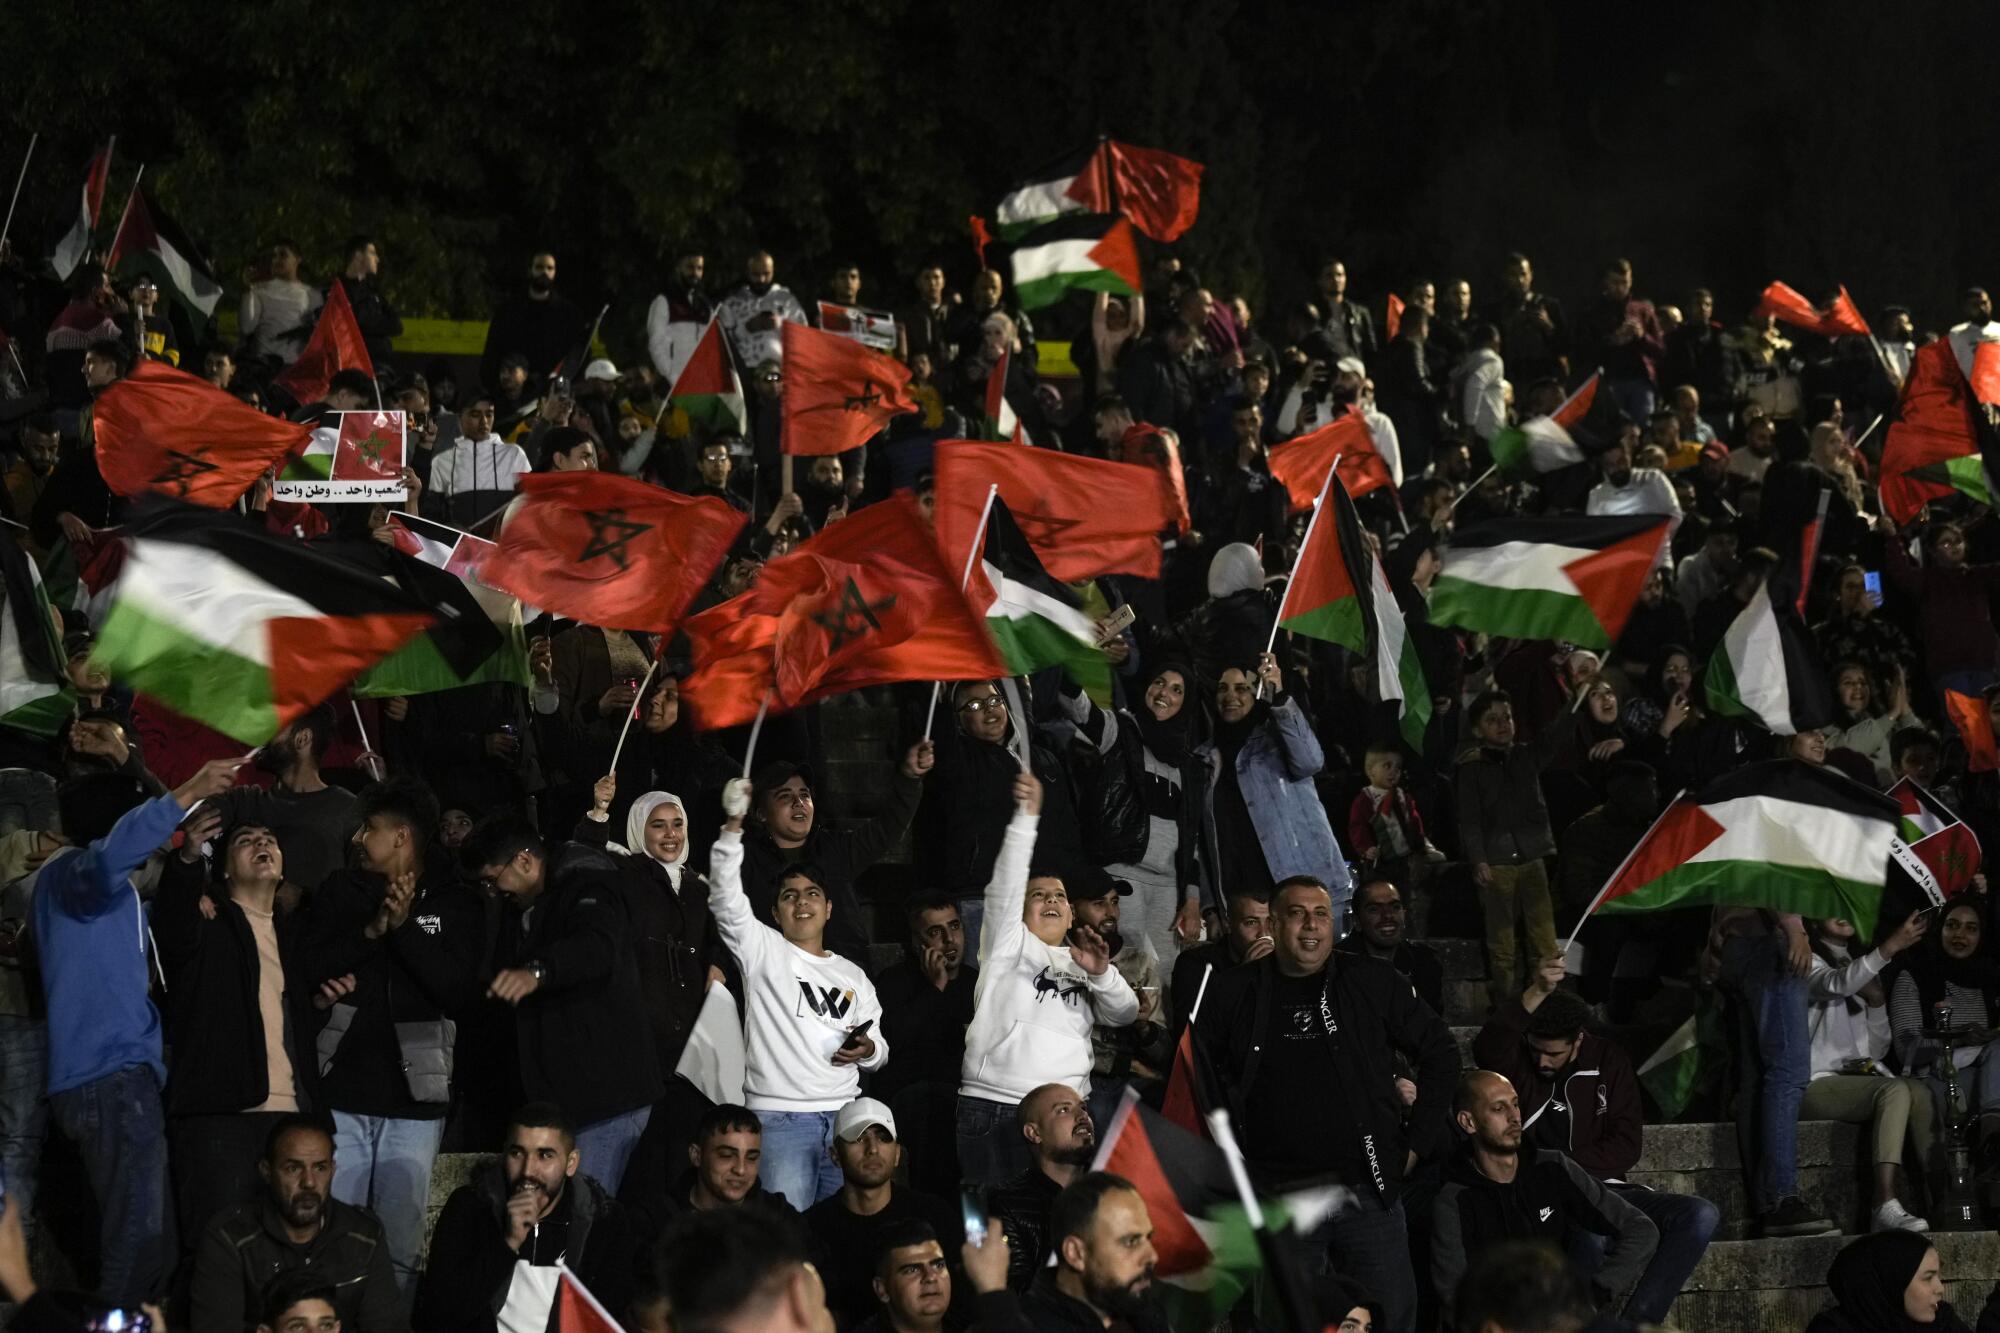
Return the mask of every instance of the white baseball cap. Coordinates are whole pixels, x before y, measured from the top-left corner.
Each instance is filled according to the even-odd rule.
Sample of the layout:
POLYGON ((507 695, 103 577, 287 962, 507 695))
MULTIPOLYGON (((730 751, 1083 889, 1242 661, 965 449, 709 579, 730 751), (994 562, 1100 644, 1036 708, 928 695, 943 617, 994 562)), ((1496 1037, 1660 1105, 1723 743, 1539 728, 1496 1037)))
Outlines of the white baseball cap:
POLYGON ((874 1098, 863 1097, 846 1104, 837 1114, 834 1130, 839 1139, 851 1142, 856 1140, 872 1125, 881 1125, 892 1139, 896 1139, 897 1132, 892 1112, 886 1104, 874 1098))
POLYGON ((613 362, 604 358, 599 358, 592 361, 585 367, 582 378, 586 380, 603 380, 614 381, 618 379, 620 373, 613 362))

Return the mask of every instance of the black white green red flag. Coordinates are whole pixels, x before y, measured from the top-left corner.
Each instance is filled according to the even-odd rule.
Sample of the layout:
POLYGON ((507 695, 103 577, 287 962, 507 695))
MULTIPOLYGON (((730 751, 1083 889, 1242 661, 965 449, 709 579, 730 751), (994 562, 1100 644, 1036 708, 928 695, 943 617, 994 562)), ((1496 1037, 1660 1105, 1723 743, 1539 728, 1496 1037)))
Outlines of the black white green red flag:
POLYGON ((1431 622, 1515 638, 1546 639, 1602 650, 1618 638, 1668 538, 1669 520, 1656 514, 1623 516, 1504 519, 1480 523, 1453 534, 1431 593, 1431 622))
POLYGON ((1142 276, 1131 225, 1123 218, 1100 214, 1070 214, 1047 223, 1022 236, 1011 256, 1016 298, 1023 309, 1034 309, 1053 304, 1072 288, 1132 297, 1141 291, 1142 276))
POLYGON ((1941 893, 1948 899, 1966 891, 1981 868, 1982 848, 1974 832, 1929 791, 1906 776, 1889 788, 1887 794, 1901 805, 1899 837, 1936 879, 1941 893))
POLYGON ((75 698, 54 617, 35 562, 11 536, 0 536, 0 725, 43 737, 54 737, 72 712, 75 698))

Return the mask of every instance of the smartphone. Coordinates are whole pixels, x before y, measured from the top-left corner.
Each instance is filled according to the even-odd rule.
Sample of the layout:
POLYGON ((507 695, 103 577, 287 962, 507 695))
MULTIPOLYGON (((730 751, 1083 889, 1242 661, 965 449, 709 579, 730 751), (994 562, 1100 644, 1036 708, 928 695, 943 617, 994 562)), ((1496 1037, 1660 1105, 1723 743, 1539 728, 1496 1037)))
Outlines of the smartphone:
POLYGON ((967 1243, 977 1246, 984 1242, 987 1229, 986 1211, 980 1189, 975 1186, 962 1186, 960 1192, 961 1216, 967 1243))
POLYGON ((865 1021, 853 1028, 849 1029, 841 1049, 850 1049, 858 1046, 866 1036, 874 1021, 873 1019, 865 1021))
POLYGON ((1879 571, 1864 571, 1865 590, 1869 601, 1872 606, 1879 608, 1883 603, 1881 575, 1879 571))
POLYGON ((87 1317, 82 1326, 86 1333, 152 1333, 153 1327, 151 1317, 141 1309, 107 1308, 87 1317))
POLYGON ((562 375, 557 375, 552 382, 552 392, 554 397, 561 399, 570 399, 572 395, 571 384, 567 377, 562 375))
POLYGON ((1132 605, 1127 603, 1116 610, 1099 625, 1098 647, 1103 647, 1111 642, 1136 621, 1136 611, 1132 605))

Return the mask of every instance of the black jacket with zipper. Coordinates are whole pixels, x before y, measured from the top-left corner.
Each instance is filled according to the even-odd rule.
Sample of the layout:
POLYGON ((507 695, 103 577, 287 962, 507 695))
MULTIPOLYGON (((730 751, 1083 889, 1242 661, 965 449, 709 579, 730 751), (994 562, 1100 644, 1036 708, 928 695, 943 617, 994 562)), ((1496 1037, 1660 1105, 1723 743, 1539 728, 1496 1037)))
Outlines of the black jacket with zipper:
POLYGON ((376 941, 365 937, 387 891, 386 877, 362 870, 337 870, 313 894, 307 932, 311 989, 330 979, 352 974, 356 986, 338 1005, 323 1014, 321 1028, 344 1009, 352 1013, 344 1033, 322 1033, 314 1052, 326 1106, 349 1114, 404 1119, 439 1119, 447 1112, 447 1102, 416 1102, 403 1072, 404 1057, 396 1025, 454 1019, 479 1001, 480 908, 470 892, 441 867, 427 864, 405 922, 376 941))
POLYGON ((335 1306, 342 1327, 357 1333, 398 1333, 409 1328, 381 1225, 371 1212, 331 1199, 325 1201, 325 1221, 319 1233, 304 1246, 291 1241, 268 1194, 219 1214, 204 1230, 196 1250, 192 1290, 192 1326, 204 1333, 248 1333, 259 1326, 263 1295, 278 1276, 308 1269, 335 1292, 335 1306))
MULTIPOLYGON (((1442 1155, 1451 1140, 1447 1109, 1461 1069, 1458 1048, 1443 1020, 1417 996, 1409 981, 1388 964, 1371 958, 1334 954, 1322 974, 1335 1032, 1326 1038, 1326 1057, 1342 1071, 1340 1104, 1297 1109, 1297 1132, 1302 1135, 1342 1135, 1357 1140, 1357 1157, 1371 1163, 1372 1181, 1349 1183, 1371 1188, 1387 1204, 1398 1198, 1408 1151, 1423 1159, 1442 1155), (1393 1053, 1400 1052, 1416 1067, 1417 1099, 1407 1118, 1395 1087, 1393 1053)), ((1214 973, 1193 1036, 1201 1056, 1195 1067, 1220 1079, 1222 1096, 1239 1125, 1254 1091, 1278 973, 1276 956, 1214 973)), ((1259 1168, 1257 1143, 1244 1144, 1253 1172, 1259 1168)))
POLYGON ((758 922, 769 925, 781 876, 789 865, 808 862, 821 872, 831 911, 824 946, 865 969, 869 967, 867 918, 860 906, 853 881, 891 851, 911 824, 924 790, 924 779, 905 777, 898 764, 878 814, 849 828, 835 829, 818 816, 805 842, 796 849, 781 849, 761 824, 746 825, 744 841, 743 887, 758 922))
MULTIPOLYGON (((271 1095, 260 987, 261 960, 249 919, 221 885, 210 884, 201 868, 170 854, 165 861, 150 917, 165 983, 164 1034, 173 1058, 163 1100, 167 1115, 233 1114, 262 1105, 271 1095), (203 915, 198 903, 207 893, 216 911, 212 920, 203 915)), ((284 972, 284 1045, 294 1072, 294 1092, 303 1110, 314 1106, 317 1091, 311 1045, 313 984, 308 983, 302 961, 302 915, 278 907, 273 921, 284 972)))

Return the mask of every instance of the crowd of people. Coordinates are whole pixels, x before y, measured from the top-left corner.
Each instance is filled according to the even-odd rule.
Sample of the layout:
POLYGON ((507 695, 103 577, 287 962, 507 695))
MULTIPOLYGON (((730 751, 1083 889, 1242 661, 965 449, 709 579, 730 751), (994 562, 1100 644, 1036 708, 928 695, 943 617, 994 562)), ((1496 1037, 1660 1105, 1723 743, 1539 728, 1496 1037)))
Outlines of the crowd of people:
MULTIPOLYGON (((1285 1242, 1314 1326, 1356 1333, 1622 1327, 1663 1321, 1722 1222, 1717 1202, 1633 1184, 1650 1115, 1629 1034, 1714 988, 1729 999, 1754 1236, 1872 1230, 1835 1264, 1826 1330, 1960 1327, 1924 1233, 1938 1155, 1962 1131, 1987 1182, 2000 1175, 2000 968, 1983 876, 1948 909, 1853 922, 1739 907, 1586 920, 1591 901, 1676 792, 1766 758, 1831 768, 1876 791, 1907 776, 1996 846, 2000 782, 1945 711, 1952 690, 2000 722, 2000 524, 1958 498, 1899 528, 1875 491, 1883 434, 1917 346, 2000 339, 1985 292, 1935 334, 1892 307, 1872 338, 1794 334, 1769 316, 1727 325, 1715 295, 1646 301, 1623 259, 1568 308, 1513 254, 1490 293, 1462 279, 1402 283, 1386 329, 1333 257, 1267 319, 1160 248, 1140 292, 1020 310, 1001 271, 923 263, 895 301, 843 262, 804 300, 765 251, 720 285, 699 250, 681 254, 647 310, 644 344, 554 375, 591 329, 544 251, 494 309, 479 361, 406 359, 374 242, 357 236, 335 264, 379 376, 335 374, 323 402, 292 403, 272 378, 300 354, 326 295, 282 238, 243 292, 234 343, 167 318, 154 285, 83 262, 61 287, 14 254, 0 268, 12 353, 0 419, 5 529, 51 586, 128 513, 98 470, 92 403, 145 357, 180 365, 259 410, 299 417, 389 403, 407 413, 409 512, 485 534, 525 473, 598 468, 731 505, 750 521, 695 608, 719 605, 820 530, 906 491, 930 514, 936 442, 979 434, 997 365, 1027 448, 1168 461, 1191 509, 1155 580, 1109 574, 1072 585, 1115 672, 1108 704, 1062 675, 952 682, 885 687, 770 720, 745 778, 746 729, 699 731, 679 692, 691 664, 677 639, 540 617, 528 626, 529 678, 351 704, 341 695, 291 720, 251 757, 104 673, 82 605, 55 606, 77 708, 52 740, 1 727, 0 952, 0 1283, 26 1300, 28 1240, 64 1207, 96 1218, 95 1297, 203 1330, 540 1330, 573 1278, 633 1329, 1161 1329, 1168 1323, 1144 1184, 1096 1169, 1113 1128, 1166 1096, 1183 1032, 1200 1108, 1226 1111, 1260 1192, 1336 1186, 1342 1202, 1285 1242), (1395 480, 1357 505, 1433 696, 1422 744, 1409 744, 1354 652, 1272 628, 1306 525, 1267 462, 1272 447, 1353 411, 1395 480), (1428 594, 1454 534, 1507 516, 1664 515, 1672 543, 1610 648, 1496 638, 1430 622, 1428 594), (782 464, 783 327, 880 302, 920 407, 850 454, 782 464), (1771 548, 1826 505, 1805 611, 1837 709, 1824 728, 1781 737, 1706 702, 1710 659, 1778 562, 1771 548), (1863 1218, 1821 1216, 1798 1182, 1801 1118, 1868 1124, 1875 1190, 1863 1218), (1492 467, 1499 436, 1600 375, 1574 465, 1529 476, 1492 467), (750 380, 742 429, 689 411, 670 392, 712 320, 750 380), (713 1102, 691 1074, 719 986, 741 1035, 740 1101, 713 1102), (497 1153, 428 1228, 434 1165, 443 1152, 497 1153), (1413 935, 1412 919, 1483 942, 1484 970, 1462 975, 1413 935), (78 1199, 37 1190, 54 1136, 83 1168, 78 1199), (871 704, 901 733, 842 748, 840 718, 871 704), (1464 1059, 1445 1016, 1484 1022, 1464 1059)), ((260 482, 233 519, 341 554, 390 537, 385 506, 283 504, 260 482)), ((1226 1319, 1239 1328, 1285 1326, 1270 1267, 1226 1319)))

